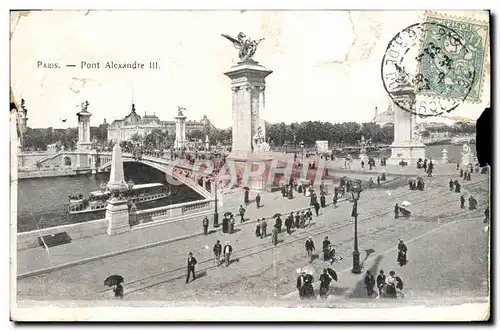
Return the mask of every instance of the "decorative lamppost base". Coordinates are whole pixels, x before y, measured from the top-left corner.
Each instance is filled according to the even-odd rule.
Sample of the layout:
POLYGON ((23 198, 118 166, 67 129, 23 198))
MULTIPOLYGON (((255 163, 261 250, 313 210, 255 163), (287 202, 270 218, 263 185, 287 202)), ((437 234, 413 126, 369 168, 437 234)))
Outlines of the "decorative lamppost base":
POLYGON ((355 250, 354 252, 353 250, 353 264, 352 273, 357 274, 361 273, 360 260, 360 255, 359 251, 355 250))

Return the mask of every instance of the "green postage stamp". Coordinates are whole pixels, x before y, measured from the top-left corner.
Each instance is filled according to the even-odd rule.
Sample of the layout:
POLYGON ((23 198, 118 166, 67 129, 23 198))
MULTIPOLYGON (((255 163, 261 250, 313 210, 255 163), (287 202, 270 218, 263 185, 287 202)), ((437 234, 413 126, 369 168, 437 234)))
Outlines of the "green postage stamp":
POLYGON ((424 95, 457 100, 474 103, 480 103, 486 77, 485 72, 489 63, 486 62, 489 46, 489 23, 460 18, 432 12, 425 14, 425 29, 421 55, 431 55, 422 57, 421 63, 421 72, 424 77, 428 77, 429 88, 422 91, 424 95))

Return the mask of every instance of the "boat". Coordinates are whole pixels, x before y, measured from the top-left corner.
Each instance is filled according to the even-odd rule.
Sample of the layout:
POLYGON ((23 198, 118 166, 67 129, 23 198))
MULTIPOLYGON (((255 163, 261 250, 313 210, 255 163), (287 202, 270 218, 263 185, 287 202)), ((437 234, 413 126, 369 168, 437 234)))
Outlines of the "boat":
MULTIPOLYGON (((69 214, 78 214, 102 211, 106 210, 107 203, 111 196, 111 191, 107 190, 102 190, 90 192, 88 198, 85 198, 81 195, 77 197, 70 197, 68 211, 69 214)), ((140 184, 134 185, 125 193, 128 195, 127 199, 130 205, 132 203, 139 204, 159 200, 169 196, 164 184, 160 183, 150 183, 148 184, 140 184)))

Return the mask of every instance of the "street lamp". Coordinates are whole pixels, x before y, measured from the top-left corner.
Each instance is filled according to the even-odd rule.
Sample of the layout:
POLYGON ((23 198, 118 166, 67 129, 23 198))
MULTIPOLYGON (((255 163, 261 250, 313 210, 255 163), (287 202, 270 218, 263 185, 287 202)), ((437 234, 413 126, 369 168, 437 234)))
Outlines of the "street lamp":
POLYGON ((216 173, 208 180, 214 184, 214 216, 213 227, 217 227, 219 226, 218 221, 219 217, 218 212, 218 190, 217 175, 216 173))
POLYGON ((304 150, 305 144, 304 146, 304 141, 301 141, 299 145, 301 149, 302 159, 302 166, 304 163, 304 150))
POLYGON ((361 273, 360 259, 360 255, 358 247, 358 226, 357 222, 358 214, 357 206, 361 191, 362 191, 360 183, 354 182, 352 186, 351 191, 353 202, 353 206, 351 216, 354 217, 354 241, 353 260, 353 264, 352 273, 358 274, 361 273))

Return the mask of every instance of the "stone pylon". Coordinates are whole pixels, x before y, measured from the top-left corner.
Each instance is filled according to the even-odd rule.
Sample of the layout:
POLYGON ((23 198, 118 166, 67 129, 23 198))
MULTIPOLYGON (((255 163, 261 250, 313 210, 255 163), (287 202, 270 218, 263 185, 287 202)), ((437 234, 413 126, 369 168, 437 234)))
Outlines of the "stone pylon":
POLYGON ((110 177, 109 181, 107 185, 107 189, 113 192, 120 191, 124 191, 128 189, 128 186, 124 178, 124 174, 122 158, 122 153, 121 148, 118 143, 113 147, 110 177))

